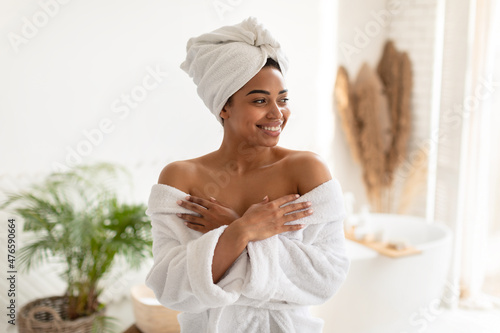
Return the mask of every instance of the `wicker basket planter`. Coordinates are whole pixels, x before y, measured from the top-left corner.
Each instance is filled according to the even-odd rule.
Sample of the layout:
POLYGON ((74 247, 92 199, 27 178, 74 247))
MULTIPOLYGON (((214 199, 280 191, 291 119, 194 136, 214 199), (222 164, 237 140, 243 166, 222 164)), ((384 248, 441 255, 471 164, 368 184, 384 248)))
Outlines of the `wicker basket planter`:
POLYGON ((180 326, 177 319, 177 316, 180 312, 173 310, 167 308, 158 303, 153 291, 144 285, 136 285, 131 288, 131 292, 133 303, 133 309, 137 327, 144 333, 176 333, 180 332, 180 326))
POLYGON ((68 320, 67 307, 68 309, 68 297, 64 296, 53 297, 37 299, 27 304, 20 309, 18 320, 19 328, 19 333, 88 333, 92 332, 92 326, 96 317, 104 314, 104 309, 99 312, 87 317, 82 317, 75 320, 68 320))

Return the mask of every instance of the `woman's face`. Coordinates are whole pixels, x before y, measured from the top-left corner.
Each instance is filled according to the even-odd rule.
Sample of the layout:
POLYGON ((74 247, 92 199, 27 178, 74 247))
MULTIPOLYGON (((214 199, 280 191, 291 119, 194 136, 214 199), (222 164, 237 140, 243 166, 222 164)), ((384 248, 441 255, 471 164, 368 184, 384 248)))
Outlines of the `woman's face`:
POLYGON ((271 66, 267 66, 260 70, 258 74, 256 75, 232 96, 230 103, 226 104, 220 115, 224 120, 224 130, 241 137, 250 144, 254 144, 266 146, 273 146, 277 144, 279 139, 280 134, 286 123, 290 114, 288 106, 287 90, 285 86, 284 78, 279 70, 271 66))

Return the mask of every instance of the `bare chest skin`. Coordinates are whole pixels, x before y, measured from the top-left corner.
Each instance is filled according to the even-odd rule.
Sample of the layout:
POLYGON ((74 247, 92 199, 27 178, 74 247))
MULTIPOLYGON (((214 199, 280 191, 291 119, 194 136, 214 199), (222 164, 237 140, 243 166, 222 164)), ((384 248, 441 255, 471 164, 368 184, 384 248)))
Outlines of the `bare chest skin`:
POLYGON ((228 169, 224 170, 214 170, 206 169, 199 173, 197 180, 190 190, 190 194, 196 196, 206 199, 213 197, 223 204, 228 206, 242 216, 251 205, 262 201, 266 194, 271 201, 285 195, 298 193, 297 186, 288 172, 282 163, 275 163, 277 164, 253 171, 245 175, 239 175, 228 169))

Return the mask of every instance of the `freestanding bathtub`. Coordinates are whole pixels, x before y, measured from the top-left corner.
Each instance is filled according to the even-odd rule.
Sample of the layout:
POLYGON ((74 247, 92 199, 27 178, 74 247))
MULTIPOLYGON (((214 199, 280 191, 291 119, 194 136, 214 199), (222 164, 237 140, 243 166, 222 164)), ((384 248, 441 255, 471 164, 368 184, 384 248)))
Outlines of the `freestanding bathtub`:
POLYGON ((346 280, 339 291, 325 304, 311 308, 312 314, 325 320, 324 333, 403 333, 424 332, 427 325, 434 320, 441 310, 438 307, 444 291, 447 286, 447 276, 451 252, 451 230, 441 223, 428 224, 423 218, 405 215, 383 214, 369 214, 374 230, 383 229, 389 239, 403 239, 422 251, 420 254, 397 258, 390 258, 353 241, 347 240, 347 249, 351 264, 346 280))

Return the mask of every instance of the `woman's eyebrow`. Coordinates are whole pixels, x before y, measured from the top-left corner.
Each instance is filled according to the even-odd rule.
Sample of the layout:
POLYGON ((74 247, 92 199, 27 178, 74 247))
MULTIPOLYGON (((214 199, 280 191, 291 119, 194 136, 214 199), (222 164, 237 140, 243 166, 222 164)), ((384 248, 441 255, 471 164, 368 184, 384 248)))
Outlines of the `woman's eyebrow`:
MULTIPOLYGON (((270 92, 269 91, 261 90, 253 90, 248 93, 247 93, 246 97, 247 96, 254 93, 259 93, 263 94, 270 95, 270 92)), ((288 92, 288 90, 286 89, 283 90, 278 93, 281 94, 288 92)))

